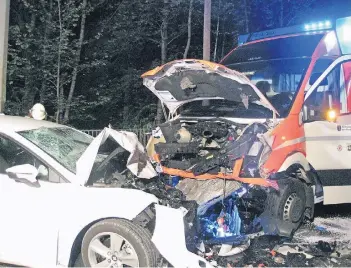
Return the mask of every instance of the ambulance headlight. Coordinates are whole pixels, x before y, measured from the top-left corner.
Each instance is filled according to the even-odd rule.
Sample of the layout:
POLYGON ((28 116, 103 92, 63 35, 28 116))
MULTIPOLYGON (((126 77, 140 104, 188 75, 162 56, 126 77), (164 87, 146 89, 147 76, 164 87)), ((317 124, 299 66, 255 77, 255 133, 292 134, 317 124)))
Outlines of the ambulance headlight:
POLYGON ((331 122, 335 122, 337 118, 337 111, 333 109, 330 109, 326 111, 326 117, 327 121, 331 122))

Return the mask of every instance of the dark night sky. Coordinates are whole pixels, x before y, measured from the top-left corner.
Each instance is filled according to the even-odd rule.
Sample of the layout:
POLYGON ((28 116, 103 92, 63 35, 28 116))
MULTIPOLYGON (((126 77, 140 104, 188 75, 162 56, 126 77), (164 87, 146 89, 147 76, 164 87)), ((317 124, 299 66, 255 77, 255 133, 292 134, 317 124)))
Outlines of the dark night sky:
MULTIPOLYGON (((306 23, 318 20, 333 19, 342 17, 351 16, 351 0, 317 0, 315 4, 312 7, 311 11, 306 15, 305 13, 304 15, 299 17, 298 19, 299 23, 306 23)), ((305 1, 303 0, 289 0, 292 1, 305 1)))

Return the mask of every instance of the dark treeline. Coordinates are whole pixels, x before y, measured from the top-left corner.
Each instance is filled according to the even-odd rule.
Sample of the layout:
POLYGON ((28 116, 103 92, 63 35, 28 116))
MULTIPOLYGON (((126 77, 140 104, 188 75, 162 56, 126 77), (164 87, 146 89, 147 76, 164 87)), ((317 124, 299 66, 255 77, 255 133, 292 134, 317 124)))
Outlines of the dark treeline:
MULTIPOLYGON (((154 122, 157 110, 157 100, 143 85, 139 75, 151 68, 168 61, 180 58, 202 58, 203 0, 11 0, 6 114, 25 115, 34 102, 43 103, 52 119, 81 128, 101 128, 110 123, 120 128, 145 126, 154 122)), ((212 30, 211 45, 212 61, 219 61, 236 43, 238 34, 299 23, 321 5, 322 1, 312 0, 212 0, 212 30)))

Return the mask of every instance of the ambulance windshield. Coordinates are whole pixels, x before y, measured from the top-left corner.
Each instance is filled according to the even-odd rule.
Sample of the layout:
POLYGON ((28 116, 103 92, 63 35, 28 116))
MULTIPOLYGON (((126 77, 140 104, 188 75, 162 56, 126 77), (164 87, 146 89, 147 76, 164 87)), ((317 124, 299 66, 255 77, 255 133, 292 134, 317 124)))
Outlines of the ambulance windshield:
POLYGON ((279 113, 282 118, 288 115, 297 91, 311 60, 312 55, 324 34, 316 34, 314 35, 303 35, 274 39, 261 42, 257 42, 241 46, 231 52, 221 63, 230 68, 241 72, 247 76, 266 96, 279 113))

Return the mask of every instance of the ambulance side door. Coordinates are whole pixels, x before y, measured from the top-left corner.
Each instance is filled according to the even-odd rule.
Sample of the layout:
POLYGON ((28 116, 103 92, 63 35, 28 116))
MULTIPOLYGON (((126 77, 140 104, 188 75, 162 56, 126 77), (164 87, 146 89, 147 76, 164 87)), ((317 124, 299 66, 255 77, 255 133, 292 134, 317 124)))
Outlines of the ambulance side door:
POLYGON ((343 65, 351 63, 351 55, 346 55, 339 58, 333 62, 311 87, 305 95, 305 100, 303 110, 303 121, 306 143, 306 156, 308 161, 316 171, 323 186, 324 198, 324 204, 330 204, 351 203, 351 114, 349 110, 347 98, 347 80, 346 82, 343 65))

